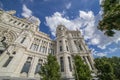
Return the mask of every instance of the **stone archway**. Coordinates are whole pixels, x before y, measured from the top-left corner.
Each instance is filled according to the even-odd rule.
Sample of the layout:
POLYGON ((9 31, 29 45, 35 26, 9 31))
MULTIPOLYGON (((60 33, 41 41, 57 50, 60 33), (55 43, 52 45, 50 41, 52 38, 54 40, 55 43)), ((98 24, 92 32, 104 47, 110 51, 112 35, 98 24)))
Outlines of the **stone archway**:
MULTIPOLYGON (((17 34, 13 31, 12 30, 10 31, 4 30, 6 31, 2 31, 2 35, 0 36, 2 40, 3 38, 5 39, 1 42, 5 42, 8 46, 11 42, 12 43, 16 40, 17 36, 17 34)), ((0 41, 1 41, 1 40, 0 39, 0 41)))
POLYGON ((0 56, 7 48, 7 46, 8 48, 11 43, 14 43, 15 39, 16 41, 17 36, 15 32, 13 31, 4 30, 3 32, 2 30, 2 34, 0 36, 0 56))

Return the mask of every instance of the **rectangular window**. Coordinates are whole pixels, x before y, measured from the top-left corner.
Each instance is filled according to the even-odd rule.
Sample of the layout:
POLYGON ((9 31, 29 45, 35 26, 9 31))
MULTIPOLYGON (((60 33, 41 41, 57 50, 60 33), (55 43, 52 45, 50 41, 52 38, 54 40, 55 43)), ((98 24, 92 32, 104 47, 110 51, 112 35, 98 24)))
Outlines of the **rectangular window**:
POLYGON ((19 21, 18 25, 22 24, 20 23, 19 21))
POLYGON ((39 62, 36 67, 35 74, 36 74, 40 72, 41 64, 39 62))
POLYGON ((26 24, 22 24, 22 28, 24 25, 26 24))
POLYGON ((7 67, 13 58, 14 57, 10 56, 3 66, 3 67, 7 67))
POLYGON ((22 41, 21 39, 21 43, 23 43, 25 41, 26 37, 23 37, 22 41))
POLYGON ((43 53, 45 53, 45 47, 43 45, 43 53))
POLYGON ((61 72, 64 72, 64 62, 63 57, 60 57, 60 62, 61 72))
POLYGON ((35 51, 37 51, 39 46, 40 45, 35 44, 35 51))
POLYGON ((33 47, 33 42, 30 48, 32 51, 33 47))
POLYGON ((60 46, 60 51, 62 51, 62 46, 60 46))
POLYGON ((67 51, 69 51, 68 46, 66 46, 67 51))
POLYGON ((13 19, 10 19, 9 22, 13 21, 13 19))
POLYGON ((71 61, 70 57, 68 57, 69 67, 70 71, 72 71, 72 68, 71 61))
POLYGON ((0 50, 0 55, 5 51, 1 50, 0 50))
POLYGON ((48 52, 47 51, 47 47, 44 48, 44 53, 48 52))
POLYGON ((23 69, 22 67, 21 73, 26 72, 24 73, 28 73, 30 69, 31 65, 32 57, 28 57, 26 62, 24 64, 23 69))
POLYGON ((40 45, 39 52, 41 52, 41 47, 40 45))
POLYGON ((31 63, 27 61, 24 65, 22 69, 21 73, 25 72, 28 73, 31 65, 31 63))
POLYGON ((51 49, 51 54, 55 55, 54 54, 54 49, 51 49))
POLYGON ((39 46, 40 45, 34 44, 33 45, 33 51, 37 51, 39 46))
POLYGON ((14 21, 14 25, 16 22, 18 21, 14 21))
POLYGON ((79 49, 82 50, 83 50, 81 45, 79 45, 79 49))

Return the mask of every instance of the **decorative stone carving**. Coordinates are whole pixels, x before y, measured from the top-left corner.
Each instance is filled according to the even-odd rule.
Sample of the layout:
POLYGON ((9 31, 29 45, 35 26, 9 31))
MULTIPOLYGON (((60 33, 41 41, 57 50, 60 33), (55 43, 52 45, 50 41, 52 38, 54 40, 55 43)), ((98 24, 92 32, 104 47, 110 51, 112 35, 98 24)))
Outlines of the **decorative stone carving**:
POLYGON ((9 14, 12 15, 16 14, 16 11, 15 10, 11 10, 9 11, 5 11, 9 14))

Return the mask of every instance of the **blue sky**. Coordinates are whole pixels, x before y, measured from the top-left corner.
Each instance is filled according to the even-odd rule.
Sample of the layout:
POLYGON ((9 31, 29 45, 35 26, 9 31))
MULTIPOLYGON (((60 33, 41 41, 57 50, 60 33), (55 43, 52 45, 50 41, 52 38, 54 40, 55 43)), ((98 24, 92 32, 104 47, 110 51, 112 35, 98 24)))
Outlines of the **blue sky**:
POLYGON ((31 17, 31 16, 35 19, 39 20, 40 24, 40 31, 44 32, 50 35, 52 37, 50 38, 55 38, 55 31, 58 24, 64 24, 68 29, 73 30, 79 29, 84 37, 84 38, 92 52, 95 58, 96 57, 106 56, 109 57, 116 56, 120 56, 119 51, 120 53, 120 33, 119 31, 115 31, 116 33, 114 37, 109 37, 105 36, 102 32, 97 29, 97 27, 99 20, 103 19, 102 18, 101 16, 103 12, 101 7, 100 6, 102 0, 0 0, 0 8, 7 11, 10 10, 16 10, 16 12, 15 16, 22 18, 26 17, 27 18, 31 17))

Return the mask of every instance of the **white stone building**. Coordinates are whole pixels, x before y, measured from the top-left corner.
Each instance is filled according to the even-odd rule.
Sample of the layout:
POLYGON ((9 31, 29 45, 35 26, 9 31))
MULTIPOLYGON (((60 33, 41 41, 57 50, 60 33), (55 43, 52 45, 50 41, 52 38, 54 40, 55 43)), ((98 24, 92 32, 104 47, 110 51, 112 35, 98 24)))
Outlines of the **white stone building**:
POLYGON ((58 26, 56 30, 56 40, 52 40, 48 35, 42 32, 40 32, 38 28, 39 24, 37 20, 33 22, 30 21, 30 20, 23 18, 14 17, 15 11, 6 11, 0 10, 0 79, 5 79, 18 80, 37 79, 39 80, 40 79, 40 75, 38 73, 42 64, 46 62, 46 60, 48 53, 55 55, 57 55, 56 56, 61 68, 61 74, 62 78, 70 79, 74 78, 73 74, 74 68, 73 70, 72 55, 74 55, 79 54, 81 57, 85 62, 86 65, 87 63, 90 69, 90 70, 94 70, 94 68, 93 64, 94 64, 92 56, 90 51, 85 43, 85 42, 82 36, 81 35, 80 31, 74 31, 68 30, 65 26, 61 25, 58 26))

